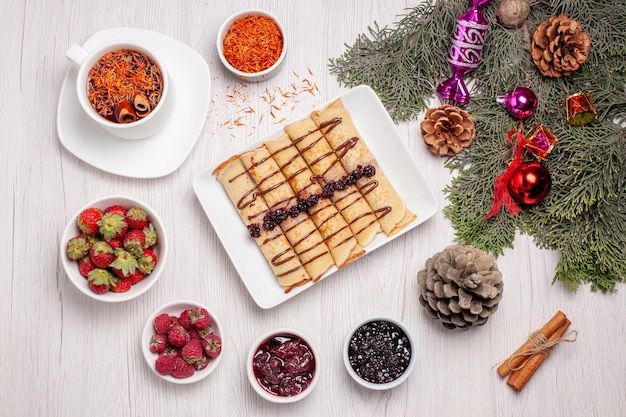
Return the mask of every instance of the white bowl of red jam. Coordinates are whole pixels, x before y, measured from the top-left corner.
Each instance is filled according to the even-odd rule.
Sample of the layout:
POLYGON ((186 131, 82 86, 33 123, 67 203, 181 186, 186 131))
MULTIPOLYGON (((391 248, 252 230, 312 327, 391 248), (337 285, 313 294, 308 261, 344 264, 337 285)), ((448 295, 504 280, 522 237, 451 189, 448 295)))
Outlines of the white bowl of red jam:
POLYGON ((366 388, 374 390, 386 390, 394 388, 406 381, 413 370, 416 361, 415 344, 411 334, 405 325, 393 318, 384 316, 376 316, 362 320, 350 331, 344 343, 343 352, 344 364, 349 374, 357 383, 366 388))
POLYGON ((216 44, 219 57, 224 66, 233 74, 241 80, 251 82, 258 82, 268 79, 276 74, 283 63, 286 53, 285 28, 277 17, 271 13, 260 9, 245 9, 234 14, 225 20, 219 29, 217 36, 216 44))
POLYGON ((301 400, 310 394, 317 384, 320 372, 319 368, 320 364, 317 349, 309 337, 297 330, 286 328, 280 328, 268 332, 258 337, 252 345, 248 355, 246 367, 249 382, 258 395, 269 401, 277 403, 291 403, 301 400))

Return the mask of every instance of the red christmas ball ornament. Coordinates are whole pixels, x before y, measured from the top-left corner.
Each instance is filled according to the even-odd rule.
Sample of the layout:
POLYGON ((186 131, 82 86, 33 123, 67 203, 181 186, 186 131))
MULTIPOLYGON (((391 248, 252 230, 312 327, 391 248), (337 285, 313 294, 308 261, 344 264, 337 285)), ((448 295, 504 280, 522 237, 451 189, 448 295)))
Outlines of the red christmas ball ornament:
POLYGON ((517 202, 528 205, 534 205, 539 203, 546 197, 550 190, 551 186, 551 176, 548 170, 538 162, 525 162, 518 165, 512 172, 507 185, 509 193, 517 202))

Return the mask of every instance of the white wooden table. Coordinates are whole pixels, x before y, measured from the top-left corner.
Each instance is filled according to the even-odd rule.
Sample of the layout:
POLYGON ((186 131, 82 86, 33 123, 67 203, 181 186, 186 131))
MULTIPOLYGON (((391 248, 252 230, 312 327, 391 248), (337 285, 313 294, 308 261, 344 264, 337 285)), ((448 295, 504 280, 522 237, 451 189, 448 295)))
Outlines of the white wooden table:
MULTIPOLYGON (((466 332, 451 332, 429 319, 419 304, 415 275, 428 257, 454 242, 453 228, 440 211, 429 221, 287 302, 267 311, 258 308, 246 291, 192 190, 192 180, 198 173, 277 128, 280 118, 294 118, 345 91, 327 71, 328 58, 336 57, 374 22, 393 25, 398 15, 419 1, 263 1, 137 0, 130 2, 85 0, 60 2, 30 0, 3 2, 0 29, 2 35, 0 91, 1 160, 0 243, 0 401, 2 415, 66 417, 77 416, 419 416, 619 416, 626 410, 626 291, 622 284, 615 294, 593 293, 583 286, 575 295, 559 284, 551 285, 557 254, 537 249, 528 237, 518 237, 514 247, 497 260, 504 277, 504 297, 496 314, 483 326, 466 332), (108 174, 76 158, 61 145, 56 130, 57 99, 69 65, 64 53, 71 43, 82 43, 97 31, 119 25, 157 31, 189 45, 207 60, 211 73, 212 101, 203 131, 191 154, 174 173, 160 178, 138 179, 108 174), (76 290, 65 275, 58 258, 61 232, 69 218, 81 205, 100 196, 117 193, 133 195, 155 207, 168 227, 172 248, 166 271, 155 287, 136 300, 122 304, 97 303, 76 290), (210 306, 222 320, 227 333, 222 362, 216 372, 201 382, 184 387, 156 379, 141 355, 139 338, 145 319, 160 305, 178 298, 198 300, 210 306), (215 35, 222 20, 235 11, 258 6, 279 15, 287 28, 291 47, 283 69, 274 79, 246 87, 249 104, 259 112, 239 127, 225 122, 240 115, 242 103, 228 96, 244 87, 226 73, 215 54, 215 35), (321 351, 322 378, 311 396, 294 405, 275 405, 260 398, 248 384, 243 363, 254 338, 275 327, 293 327, 311 335, 321 351), (408 382, 388 392, 369 392, 350 380, 342 362, 341 347, 350 328, 364 317, 382 313, 401 319, 414 333, 419 359, 408 382), (559 309, 566 313, 579 333, 575 343, 558 346, 521 394, 515 392, 497 375, 494 367, 559 309), (260 97, 264 90, 301 83, 304 76, 319 87, 315 94, 301 94, 274 119, 260 97)), ((421 140, 418 121, 398 124, 411 152, 430 180, 441 207, 447 204, 442 190, 451 178, 442 161, 429 154, 421 140)))

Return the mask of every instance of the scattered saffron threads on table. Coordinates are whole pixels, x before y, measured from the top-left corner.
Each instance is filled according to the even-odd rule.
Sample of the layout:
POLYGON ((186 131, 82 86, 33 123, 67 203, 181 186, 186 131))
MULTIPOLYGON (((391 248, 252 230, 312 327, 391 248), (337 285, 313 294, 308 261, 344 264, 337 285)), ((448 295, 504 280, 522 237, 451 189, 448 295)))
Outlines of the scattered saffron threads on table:
POLYGON ((154 108, 158 103, 162 94, 163 82, 161 71, 154 61, 143 53, 126 49, 119 49, 105 53, 93 66, 88 72, 87 93, 88 99, 96 111, 102 116, 108 119, 113 119, 117 104, 124 102, 133 102, 135 94, 141 94, 147 98, 150 108, 154 108))
POLYGON ((247 73, 254 73, 266 70, 276 63, 283 50, 283 36, 276 22, 268 16, 248 15, 237 19, 230 26, 223 40, 223 53, 225 58, 235 69, 247 73))
MULTIPOLYGON (((313 72, 307 68, 307 78, 302 77, 298 72, 292 70, 293 79, 285 86, 276 85, 270 88, 262 84, 239 82, 226 87, 226 91, 224 97, 215 97, 211 102, 209 117, 211 118, 214 129, 213 135, 219 134, 219 130, 226 129, 230 130, 245 129, 247 137, 253 135, 255 130, 263 123, 270 123, 274 125, 279 125, 285 122, 289 116, 295 112, 303 94, 315 97, 319 95, 319 89, 313 78, 313 72)), ((231 133, 230 137, 236 138, 238 136, 231 133)))

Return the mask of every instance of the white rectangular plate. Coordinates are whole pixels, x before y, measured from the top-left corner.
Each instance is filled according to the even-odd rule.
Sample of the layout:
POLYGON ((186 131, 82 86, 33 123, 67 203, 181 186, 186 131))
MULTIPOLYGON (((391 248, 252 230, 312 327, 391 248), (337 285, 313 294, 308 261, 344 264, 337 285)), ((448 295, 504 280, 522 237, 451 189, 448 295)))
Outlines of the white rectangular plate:
MULTIPOLYGON (((369 148, 394 187, 406 203, 407 207, 417 215, 417 219, 391 238, 381 232, 365 249, 369 253, 414 228, 428 219, 438 211, 438 205, 435 195, 389 115, 374 91, 366 86, 359 86, 348 91, 340 96, 362 138, 369 148)), ((337 271, 336 266, 329 270, 320 281, 297 287, 286 293, 279 284, 261 252, 249 235, 239 215, 222 186, 212 173, 219 164, 200 172, 193 180, 193 188, 203 208, 248 291, 259 307, 266 309, 271 308, 291 298, 314 285, 319 285, 323 280, 337 271)), ((276 138, 285 132, 281 127, 241 152, 261 146, 265 141, 276 138)), ((325 108, 332 100, 318 108, 325 108)), ((301 117, 308 117, 310 112, 301 117)))

